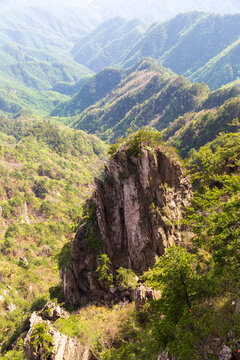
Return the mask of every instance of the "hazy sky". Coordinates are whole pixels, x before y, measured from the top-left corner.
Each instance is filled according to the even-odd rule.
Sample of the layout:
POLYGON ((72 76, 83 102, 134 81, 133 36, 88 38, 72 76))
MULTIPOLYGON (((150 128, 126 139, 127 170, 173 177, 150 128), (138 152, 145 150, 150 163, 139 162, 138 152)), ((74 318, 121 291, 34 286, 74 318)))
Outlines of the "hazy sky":
POLYGON ((25 8, 25 12, 27 7, 43 8, 47 11, 52 13, 54 16, 60 14, 69 18, 71 16, 81 16, 85 22, 86 18, 91 19, 92 25, 93 27, 106 20, 112 17, 120 16, 127 19, 137 18, 149 24, 156 21, 159 22, 167 20, 182 12, 187 12, 195 10, 218 13, 233 13, 240 12, 240 0, 154 0, 40 0, 0 0, 0 5, 2 9, 12 7, 13 12, 16 9, 25 8), (80 11, 84 9, 83 13, 80 11))

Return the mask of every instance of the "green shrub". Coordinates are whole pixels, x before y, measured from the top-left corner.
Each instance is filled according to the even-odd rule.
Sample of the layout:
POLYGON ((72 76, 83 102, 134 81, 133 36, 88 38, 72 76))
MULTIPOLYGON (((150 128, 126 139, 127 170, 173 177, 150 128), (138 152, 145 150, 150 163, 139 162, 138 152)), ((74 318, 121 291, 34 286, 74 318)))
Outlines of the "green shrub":
POLYGON ((127 287, 134 289, 138 286, 138 282, 136 274, 130 269, 125 269, 121 267, 117 270, 117 280, 119 280, 123 286, 127 287))
POLYGON ((41 199, 44 199, 46 195, 48 192, 47 186, 46 185, 46 181, 44 180, 35 180, 34 184, 32 189, 33 191, 36 196, 37 197, 41 199))
POLYGON ((101 241, 100 234, 99 230, 95 204, 92 201, 88 203, 88 207, 85 206, 85 208, 83 211, 83 219, 86 223, 86 234, 85 239, 88 246, 88 247, 97 251, 101 248, 101 241))
POLYGON ((71 242, 67 242, 63 247, 57 257, 58 261, 58 267, 59 269, 64 268, 68 268, 71 262, 71 242))
POLYGON ((6 219, 10 219, 12 215, 12 210, 11 206, 7 203, 3 203, 5 204, 2 204, 2 216, 6 219))
POLYGON ((37 353, 39 357, 43 360, 50 360, 53 351, 53 347, 54 343, 53 342, 53 338, 47 333, 50 329, 49 327, 44 324, 46 323, 39 323, 41 324, 36 324, 32 333, 30 337, 31 341, 31 345, 35 353, 37 353))
POLYGON ((99 263, 99 265, 97 269, 96 270, 97 273, 99 273, 99 280, 103 281, 106 286, 109 287, 113 284, 113 275, 111 271, 111 262, 107 255, 108 254, 102 254, 98 257, 99 263))
POLYGON ((150 149, 154 149, 162 143, 162 134, 158 131, 156 129, 144 127, 140 130, 136 132, 130 131, 130 135, 125 139, 119 138, 117 144, 111 145, 109 152, 111 156, 115 155, 120 149, 126 149, 129 154, 137 158, 141 156, 141 146, 145 146, 150 149))

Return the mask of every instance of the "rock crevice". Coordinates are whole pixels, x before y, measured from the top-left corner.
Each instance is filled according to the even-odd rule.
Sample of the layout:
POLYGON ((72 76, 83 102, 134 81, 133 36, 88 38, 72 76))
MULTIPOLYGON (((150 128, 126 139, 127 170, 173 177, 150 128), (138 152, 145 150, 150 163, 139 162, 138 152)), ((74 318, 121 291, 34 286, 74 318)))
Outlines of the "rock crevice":
POLYGON ((180 224, 182 219, 184 207, 188 205, 191 195, 191 187, 188 179, 184 177, 182 167, 178 161, 167 156, 163 149, 158 148, 154 151, 146 147, 142 147, 140 157, 135 157, 129 154, 128 150, 123 150, 116 153, 105 168, 102 179, 95 179, 96 187, 92 197, 88 202, 88 207, 93 206, 96 226, 95 233, 98 233, 99 241, 99 248, 90 247, 87 239, 87 224, 83 224, 79 227, 71 247, 71 260, 68 268, 62 267, 60 273, 63 281, 66 298, 71 303, 79 305, 83 302, 92 300, 96 297, 104 296, 102 285, 95 272, 98 266, 98 255, 106 252, 111 262, 111 270, 114 276, 119 267, 128 268, 141 275, 145 270, 154 265, 155 257, 163 255, 167 247, 174 244, 179 245, 183 240, 183 229, 180 224))

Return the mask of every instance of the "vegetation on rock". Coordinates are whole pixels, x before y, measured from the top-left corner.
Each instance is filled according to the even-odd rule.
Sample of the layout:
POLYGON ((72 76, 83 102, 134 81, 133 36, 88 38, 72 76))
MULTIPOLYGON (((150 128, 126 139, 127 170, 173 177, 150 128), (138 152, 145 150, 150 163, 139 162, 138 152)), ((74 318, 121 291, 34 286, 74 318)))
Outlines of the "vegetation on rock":
POLYGON ((31 345, 35 353, 41 355, 41 359, 46 360, 51 359, 51 357, 53 350, 53 338, 47 332, 51 329, 48 327, 43 323, 39 323, 34 326, 34 329, 31 335, 31 345))
MULTIPOLYGON (((240 335, 239 294, 239 256, 240 180, 239 176, 240 144, 239 132, 218 135, 216 139, 197 150, 193 151, 186 161, 193 181, 194 193, 191 204, 186 210, 184 222, 185 226, 192 235, 191 242, 186 242, 187 246, 177 247, 170 247, 162 257, 157 258, 154 267, 150 269, 141 277, 141 281, 146 281, 149 286, 162 292, 159 300, 150 301, 138 311, 131 310, 131 316, 121 324, 117 326, 120 332, 124 329, 124 334, 117 338, 109 346, 110 332, 108 339, 94 345, 88 336, 86 341, 91 344, 93 353, 96 358, 107 360, 140 359, 155 360, 160 352, 164 350, 181 360, 217 359, 221 343, 227 344, 236 353, 236 342, 240 335)), ((129 281, 130 269, 121 268, 117 271, 119 281, 123 281, 126 287, 129 281)), ((104 276, 109 274, 109 258, 103 253, 98 271, 103 268, 104 276)), ((81 315, 81 311, 73 320, 75 325, 80 324, 77 319, 81 315)), ((126 145, 123 138, 118 146, 124 149, 126 145)), ((117 316, 116 309, 111 309, 111 313, 113 317, 117 316)), ((105 318, 100 321, 100 328, 104 324, 105 318)), ((75 335, 80 336, 81 332, 77 329, 75 335)), ((143 134, 147 134, 148 130, 142 129, 143 134)), ((103 317, 103 309, 98 308, 103 317)), ((117 151, 116 147, 113 152, 117 151)))
MULTIPOLYGON (((227 345, 237 358, 237 341, 240 337, 240 180, 240 88, 239 83, 240 15, 217 15, 199 12, 181 14, 164 23, 155 23, 147 29, 139 20, 112 19, 94 29, 92 23, 99 25, 97 1, 88 6, 95 11, 91 19, 86 8, 74 13, 65 0, 56 9, 48 2, 28 7, 29 1, 1 1, 0 30, 0 227, 0 352, 2 360, 26 359, 21 349, 22 340, 28 329, 28 319, 32 311, 40 310, 49 298, 62 305, 65 300, 58 270, 69 272, 74 269, 72 251, 83 256, 77 265, 81 269, 83 290, 77 282, 78 291, 89 294, 95 286, 103 301, 118 298, 123 290, 123 302, 110 308, 91 305, 78 309, 68 305, 68 310, 75 310, 68 319, 58 319, 54 325, 62 333, 78 338, 80 343, 89 348, 93 359, 104 360, 156 360, 162 351, 179 360, 218 360, 221 346, 227 345), (88 199, 93 189, 92 183, 107 156, 108 146, 96 137, 77 129, 83 130, 115 143, 109 149, 111 160, 117 159, 112 176, 106 163, 102 180, 96 180, 97 187, 108 191, 101 204, 88 199), (147 297, 147 302, 136 310, 133 303, 127 303, 143 282, 160 293, 160 298, 147 297), (145 177, 151 162, 156 168, 149 174, 155 188, 151 189, 150 182, 136 179, 140 166, 145 177), (74 248, 73 238, 79 223, 84 235, 82 248, 74 248), (146 232, 147 240, 156 236, 163 242, 153 250, 141 242, 146 232), (188 187, 188 176, 192 178, 193 194, 190 205, 182 212, 188 187), (119 203, 112 217, 105 213, 107 206, 113 207, 113 196, 119 203), (120 250, 130 239, 137 249, 129 249, 119 258, 120 250), (187 169, 183 174, 172 146, 177 149, 187 169), (55 120, 36 118, 35 114, 56 116, 55 120), (170 246, 173 234, 176 229, 178 245, 170 246), (128 207, 133 204, 127 220, 126 198, 129 194, 128 207), (102 233, 99 220, 102 215, 106 225, 102 233), (143 270, 143 263, 151 260, 151 268, 143 270), (115 233, 115 221, 119 221, 121 229, 115 233), (102 243, 102 234, 108 239, 108 245, 102 243), (168 183, 163 171, 170 173, 168 183), (180 221, 178 215, 183 212, 185 218, 180 221), (134 233, 138 225, 140 230, 135 238, 134 233), (160 171, 162 176, 158 183, 156 178, 160 171), (154 263, 155 249, 159 255, 154 263), (137 265, 137 253, 142 263, 137 265), (134 268, 140 269, 137 278, 134 268), (167 195, 172 201, 166 205, 167 195), (140 194, 145 185, 146 194, 140 194), (136 225, 132 223, 137 212, 136 225), (144 152, 145 163, 140 160, 144 152), (108 246, 111 255, 105 253, 108 246), (115 244, 120 239, 121 247, 115 244)), ((32 347, 46 360, 51 358, 54 343, 43 323, 36 325, 31 337, 32 347)), ((83 296, 82 306, 89 299, 83 296)))

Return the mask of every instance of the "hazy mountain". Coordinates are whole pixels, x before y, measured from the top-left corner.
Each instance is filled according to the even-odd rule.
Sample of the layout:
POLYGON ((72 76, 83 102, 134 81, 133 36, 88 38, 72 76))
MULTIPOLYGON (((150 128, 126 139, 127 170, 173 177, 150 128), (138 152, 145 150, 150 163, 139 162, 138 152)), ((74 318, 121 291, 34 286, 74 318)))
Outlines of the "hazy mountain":
MULTIPOLYGON (((75 17, 73 8, 66 2, 56 9, 56 2, 51 2, 47 8, 47 1, 37 5, 30 1, 20 2, 21 1, 14 2, 9 1, 3 3, 0 19, 0 72, 1 76, 0 93, 0 111, 14 113, 18 111, 21 107, 33 110, 33 112, 47 114, 60 101, 64 101, 67 97, 52 91, 53 87, 60 82, 65 82, 71 84, 78 82, 82 78, 91 75, 91 71, 73 60, 69 50, 73 47, 73 43, 69 40, 77 38, 87 30, 85 24, 80 22, 79 12, 75 17)), ((84 20, 83 12, 81 16, 84 20)))
POLYGON ((127 21, 118 17, 107 21, 101 25, 84 37, 83 37, 77 42, 72 51, 73 58, 80 63, 85 65, 94 71, 98 72, 103 68, 112 65, 117 64, 122 54, 127 52, 142 36, 146 29, 144 25, 140 21, 136 20, 127 21))
MULTIPOLYGON (((81 89, 81 80, 91 75, 91 71, 82 64, 97 72, 107 66, 130 67, 146 56, 155 58, 163 65, 195 82, 204 81, 213 89, 238 78, 239 67, 235 59, 238 55, 238 42, 240 34, 239 15, 221 17, 197 12, 179 15, 173 19, 163 23, 159 15, 168 17, 176 11, 192 10, 194 6, 187 2, 163 5, 155 1, 123 2, 115 1, 109 6, 109 1, 87 1, 83 2, 63 0, 60 4, 55 0, 36 2, 30 0, 20 1, 1 1, 0 30, 0 71, 1 77, 0 94, 1 100, 0 111, 16 112, 23 107, 45 114, 60 102, 66 100, 81 89), (153 14, 158 22, 147 30, 142 22, 133 18, 154 21, 153 14), (115 14, 116 17, 99 25, 102 21, 115 14)), ((194 7, 204 10, 213 10, 213 2, 195 3, 194 7)), ((220 1, 214 5, 216 11, 225 12, 226 5, 220 1)), ((231 2, 228 7, 229 11, 237 10, 238 3, 231 2)))
POLYGON ((150 56, 156 59, 165 67, 169 68, 175 72, 183 75, 192 81, 197 82, 203 81, 214 89, 232 81, 238 77, 240 68, 236 60, 239 38, 240 40, 240 15, 227 15, 223 16, 203 13, 191 13, 179 15, 167 22, 153 25, 145 34, 141 40, 121 59, 122 66, 129 66, 145 56, 150 56))
POLYGON ((119 18, 113 19, 104 23, 95 30, 84 37, 77 43, 72 51, 74 57, 79 63, 84 64, 96 71, 101 69, 106 66, 116 66, 124 68, 131 66, 145 57, 151 57, 157 60, 160 64, 185 77, 194 82, 199 82, 204 81, 210 88, 215 89, 238 78, 240 69, 237 60, 240 35, 240 14, 230 15, 221 15, 209 14, 201 12, 190 12, 192 13, 181 14, 166 22, 153 24, 147 31, 143 32, 143 27, 135 26, 133 32, 126 34, 126 26, 133 24, 119 18), (119 26, 121 30, 119 33, 119 26))
POLYGON ((195 72, 189 77, 190 81, 203 81, 207 83, 211 84, 212 88, 216 89, 220 87, 221 85, 226 84, 239 78, 240 74, 240 66, 239 62, 240 50, 240 38, 234 42, 225 49, 219 54, 215 57, 208 61, 203 67, 199 69, 195 72))
POLYGON ((70 100, 64 103, 60 104, 52 111, 51 116, 73 116, 79 114, 86 108, 94 104, 98 101, 106 96, 110 92, 117 87, 117 86, 121 81, 127 74, 127 71, 121 70, 109 69, 105 69, 100 72, 96 75, 85 82, 81 87, 78 93, 70 100))
POLYGON ((83 1, 79 2, 74 0, 69 1, 65 0, 60 2, 55 0, 37 2, 33 0, 28 0, 22 1, 16 0, 11 0, 3 3, 1 11, 1 18, 5 18, 9 21, 14 20, 16 25, 22 25, 27 28, 37 29, 44 32, 47 30, 57 34, 62 35, 71 39, 75 38, 84 34, 98 24, 98 21, 93 20, 95 19, 94 12, 90 12, 86 10, 84 4, 87 5, 87 1, 83 1))
POLYGON ((116 89, 106 95, 106 97, 83 111, 79 117, 76 117, 73 126, 91 133, 97 134, 105 139, 115 140, 119 137, 125 135, 127 131, 130 127, 139 127, 147 125, 151 125, 159 129, 164 129, 171 122, 180 115, 193 110, 209 95, 209 88, 204 84, 196 84, 192 85, 189 81, 180 76, 170 73, 153 61, 145 60, 132 70, 128 76, 120 82, 116 89))
POLYGON ((163 0, 111 0, 92 0, 89 7, 98 13, 100 13, 102 18, 110 18, 116 16, 120 16, 124 18, 131 19, 136 18, 147 23, 166 21, 180 13, 195 11, 200 11, 218 13, 223 14, 240 12, 240 2, 236 0, 223 1, 225 0, 198 0, 194 1, 190 0, 172 0, 167 2, 163 0))

